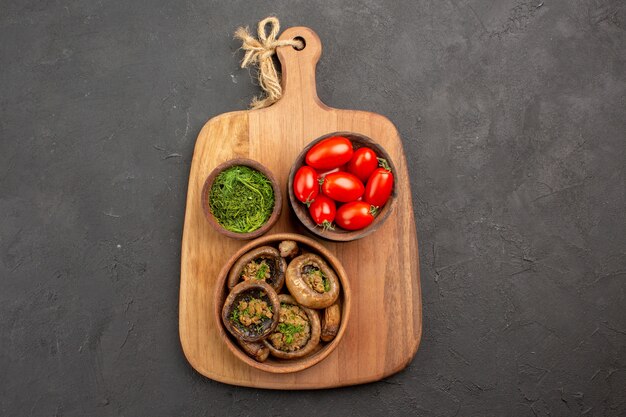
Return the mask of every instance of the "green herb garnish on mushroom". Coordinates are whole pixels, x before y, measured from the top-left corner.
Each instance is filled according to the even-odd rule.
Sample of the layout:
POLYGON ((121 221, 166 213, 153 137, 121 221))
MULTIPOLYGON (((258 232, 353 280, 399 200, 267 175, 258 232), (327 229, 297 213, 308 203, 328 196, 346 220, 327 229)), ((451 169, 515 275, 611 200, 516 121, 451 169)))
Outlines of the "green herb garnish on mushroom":
POLYGON ((278 332, 282 333, 284 341, 288 345, 293 343, 294 335, 298 334, 304 330, 304 325, 299 325, 280 323, 277 328, 278 332))
POLYGON ((256 273, 255 276, 256 279, 264 279, 268 278, 266 276, 269 271, 269 267, 265 261, 262 261, 259 265, 256 273))
POLYGON ((284 283, 285 273, 287 266, 286 260, 281 257, 277 249, 270 246, 261 246, 250 251, 241 256, 232 267, 228 277, 228 287, 231 288, 238 284, 241 280, 246 281, 264 281, 273 287, 276 291, 280 291, 284 283))
POLYGON ((248 342, 260 341, 274 330, 278 323, 279 300, 275 291, 266 282, 254 280, 243 282, 234 287, 225 300, 222 310, 222 320, 226 328, 236 339, 248 342))
POLYGON ((294 258, 290 263, 287 268, 285 281, 289 291, 299 304, 309 308, 320 309, 328 307, 337 301, 339 294, 339 281, 335 273, 323 259, 315 254, 308 253, 294 258))
POLYGON ((281 293, 278 297, 280 301, 279 323, 274 332, 269 335, 264 341, 273 356, 284 359, 289 359, 302 357, 311 353, 319 345, 321 328, 318 313, 315 311, 299 305, 293 297, 281 293))

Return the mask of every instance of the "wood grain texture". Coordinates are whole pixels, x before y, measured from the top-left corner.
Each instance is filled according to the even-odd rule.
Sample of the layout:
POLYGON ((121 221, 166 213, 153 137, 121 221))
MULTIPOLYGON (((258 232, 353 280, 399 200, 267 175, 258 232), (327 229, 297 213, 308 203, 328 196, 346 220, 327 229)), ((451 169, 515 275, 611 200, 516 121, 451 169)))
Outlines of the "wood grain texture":
MULTIPOLYGON (((182 347, 189 362, 200 373, 212 379, 226 383, 253 387, 279 389, 316 389, 358 384, 377 380, 403 369, 411 360, 419 346, 422 330, 421 298, 418 251, 407 167, 401 141, 394 125, 385 117, 374 113, 330 108, 321 103, 316 94, 315 66, 321 54, 321 44, 316 34, 308 28, 296 27, 285 31, 280 38, 285 39, 301 36, 307 45, 301 52, 289 47, 278 48, 278 54, 283 70, 284 96, 272 106, 264 109, 227 113, 209 120, 200 132, 196 143, 190 174, 182 244, 179 313, 179 328, 182 347), (241 157, 257 160, 271 170, 286 194, 286 186, 291 165, 302 149, 313 139, 333 131, 349 131, 361 133, 379 142, 390 154, 396 167, 397 205, 391 216, 375 233, 359 240, 345 243, 320 242, 340 259, 347 273, 352 289, 352 313, 343 340, 327 358, 309 369, 289 374, 272 374, 249 367, 234 356, 219 337, 213 313, 213 297, 216 278, 222 266, 245 242, 225 238, 209 225, 203 214, 200 196, 204 181, 213 168, 230 158, 241 157)), ((268 233, 291 232, 312 236, 299 223, 288 206, 288 199, 284 197, 281 217, 268 233)))

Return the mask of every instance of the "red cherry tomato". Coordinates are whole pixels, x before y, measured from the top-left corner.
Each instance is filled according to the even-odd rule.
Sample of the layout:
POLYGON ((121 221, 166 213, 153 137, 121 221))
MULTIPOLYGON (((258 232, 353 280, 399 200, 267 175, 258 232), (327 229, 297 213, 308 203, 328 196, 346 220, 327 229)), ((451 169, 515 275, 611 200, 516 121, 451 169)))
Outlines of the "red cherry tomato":
POLYGON ((340 166, 350 161, 353 154, 353 149, 351 141, 344 137, 336 136, 322 140, 311 148, 306 155, 306 164, 319 170, 329 170, 340 166))
POLYGON ((324 195, 318 195, 314 201, 309 205, 309 212, 316 225, 321 226, 325 229, 333 229, 332 224, 335 218, 336 212, 336 204, 332 199, 324 195))
POLYGON ((378 166, 378 162, 376 153, 372 149, 365 147, 355 150, 346 170, 355 175, 364 183, 366 183, 370 176, 378 166))
POLYGON ((377 168, 370 177, 365 188, 364 198, 366 202, 378 207, 382 207, 387 201, 392 193, 394 178, 392 172, 385 168, 377 168))
POLYGON ((308 205, 318 196, 319 190, 318 176, 316 171, 312 168, 308 166, 303 166, 295 173, 293 184, 293 189, 295 197, 300 201, 308 205))
POLYGON ((328 170, 316 170, 320 179, 324 178, 328 174, 341 171, 346 172, 347 170, 347 164, 328 170))
POLYGON ((335 172, 325 176, 322 186, 322 193, 336 201, 343 202, 348 202, 356 200, 363 195, 364 189, 363 183, 355 176, 349 173, 343 172, 335 172))
POLYGON ((338 226, 347 230, 357 230, 362 229, 370 225, 373 221, 377 212, 377 208, 365 202, 355 201, 342 205, 337 211, 335 220, 338 226))

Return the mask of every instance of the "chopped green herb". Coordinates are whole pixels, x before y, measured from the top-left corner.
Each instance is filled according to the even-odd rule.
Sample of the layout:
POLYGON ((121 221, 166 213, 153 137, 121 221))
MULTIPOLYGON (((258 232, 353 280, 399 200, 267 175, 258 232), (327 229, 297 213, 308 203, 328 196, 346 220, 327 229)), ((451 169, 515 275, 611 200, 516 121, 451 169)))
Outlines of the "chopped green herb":
POLYGON ((265 278, 265 276, 268 270, 269 270, 269 266, 263 261, 263 263, 261 263, 258 270, 257 271, 256 275, 256 279, 260 280, 265 278))
POLYGON ((223 171, 216 177, 209 194, 210 208, 218 223, 228 230, 237 233, 248 233, 258 229, 267 222, 274 208, 275 199, 272 184, 268 178, 260 172, 246 166, 234 166, 223 171))
POLYGON ((324 277, 323 279, 324 287, 324 292, 326 292, 330 291, 330 280, 328 278, 324 277))
POLYGON ((294 335, 302 331, 305 328, 301 325, 296 325, 298 326, 292 324, 280 323, 278 326, 277 330, 284 335, 284 340, 287 345, 293 343, 294 335))
POLYGON ((238 309, 234 309, 231 314, 231 321, 236 322, 236 323, 239 322, 239 314, 240 314, 238 309))

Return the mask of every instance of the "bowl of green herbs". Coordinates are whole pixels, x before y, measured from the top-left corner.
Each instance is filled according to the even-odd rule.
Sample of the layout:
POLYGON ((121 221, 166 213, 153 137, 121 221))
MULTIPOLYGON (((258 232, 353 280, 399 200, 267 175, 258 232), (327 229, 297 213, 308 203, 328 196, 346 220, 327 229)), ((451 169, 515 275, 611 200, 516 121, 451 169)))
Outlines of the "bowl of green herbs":
POLYGON ((201 195, 203 210, 208 221, 215 230, 229 237, 244 240, 259 237, 272 227, 278 219, 282 205, 282 196, 277 182, 271 171, 257 161, 243 158, 237 158, 225 162, 216 167, 206 179, 201 195))

